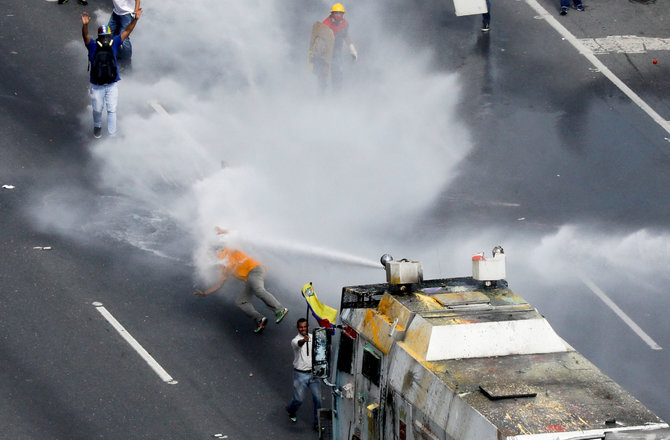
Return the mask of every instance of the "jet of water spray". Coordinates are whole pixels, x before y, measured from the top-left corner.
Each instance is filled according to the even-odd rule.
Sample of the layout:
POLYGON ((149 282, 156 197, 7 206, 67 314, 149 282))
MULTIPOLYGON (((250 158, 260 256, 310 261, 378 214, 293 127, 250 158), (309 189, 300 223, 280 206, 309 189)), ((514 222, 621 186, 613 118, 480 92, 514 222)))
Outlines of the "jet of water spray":
POLYGON ((228 231, 218 227, 214 229, 217 231, 219 240, 215 246, 221 247, 225 246, 236 247, 243 249, 250 248, 250 247, 263 249, 267 251, 280 251, 283 253, 299 254, 311 258, 317 258, 338 263, 378 269, 380 265, 373 260, 358 256, 349 253, 326 247, 303 243, 297 241, 245 233, 236 230, 228 231))

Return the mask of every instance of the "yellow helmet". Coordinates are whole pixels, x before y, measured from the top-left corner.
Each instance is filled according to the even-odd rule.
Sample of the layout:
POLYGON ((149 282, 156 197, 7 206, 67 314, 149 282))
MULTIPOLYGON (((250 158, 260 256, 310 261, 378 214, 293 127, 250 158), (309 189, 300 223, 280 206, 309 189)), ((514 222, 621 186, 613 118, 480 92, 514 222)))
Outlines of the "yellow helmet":
POLYGON ((331 9, 331 13, 334 12, 340 12, 345 13, 346 11, 344 7, 341 3, 337 3, 333 5, 331 9))

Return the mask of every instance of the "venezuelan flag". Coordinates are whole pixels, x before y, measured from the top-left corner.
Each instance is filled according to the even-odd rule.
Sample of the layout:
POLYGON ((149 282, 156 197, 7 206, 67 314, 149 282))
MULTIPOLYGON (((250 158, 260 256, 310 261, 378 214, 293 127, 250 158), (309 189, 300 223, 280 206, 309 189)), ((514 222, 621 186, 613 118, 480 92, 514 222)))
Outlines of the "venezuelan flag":
POLYGON ((332 328, 335 324, 338 311, 320 302, 314 290, 311 282, 306 284, 302 288, 302 294, 306 301, 313 315, 321 327, 332 328))

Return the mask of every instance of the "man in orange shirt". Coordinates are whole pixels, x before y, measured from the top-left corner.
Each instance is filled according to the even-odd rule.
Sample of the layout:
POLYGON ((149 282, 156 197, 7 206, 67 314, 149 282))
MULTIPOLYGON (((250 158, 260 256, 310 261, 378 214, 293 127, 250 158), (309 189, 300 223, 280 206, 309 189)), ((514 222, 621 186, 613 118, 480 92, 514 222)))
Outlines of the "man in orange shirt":
MULTIPOLYGON (((266 267, 241 251, 225 247, 218 254, 221 267, 218 283, 205 291, 196 290, 195 295, 206 296, 220 289, 231 275, 246 283, 245 288, 235 301, 236 305, 246 314, 254 320, 256 324, 255 333, 261 333, 268 322, 267 318, 257 311, 251 302, 252 294, 260 299, 275 313, 276 323, 280 323, 289 310, 282 306, 276 298, 265 289, 264 282, 266 267)), ((224 234, 228 231, 217 228, 218 234, 224 234)))

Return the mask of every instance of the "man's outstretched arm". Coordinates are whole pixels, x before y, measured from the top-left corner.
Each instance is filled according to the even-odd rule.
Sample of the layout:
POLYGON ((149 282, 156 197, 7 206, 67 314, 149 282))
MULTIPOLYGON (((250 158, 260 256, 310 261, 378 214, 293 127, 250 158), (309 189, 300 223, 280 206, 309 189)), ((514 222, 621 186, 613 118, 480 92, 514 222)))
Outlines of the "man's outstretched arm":
POLYGON ((84 41, 86 45, 88 45, 91 39, 88 32, 88 24, 90 21, 90 17, 87 12, 83 12, 82 15, 82 36, 84 41))
POLYGON ((197 290, 194 293, 195 295, 204 296, 208 295, 215 292, 221 288, 225 283, 228 277, 228 276, 224 271, 222 268, 218 282, 213 286, 206 290, 205 291, 197 290))
POLYGON ((130 34, 133 30, 137 22, 142 14, 142 9, 140 8, 135 12, 135 16, 134 18, 131 22, 121 34, 121 37, 122 41, 126 39, 130 34))

